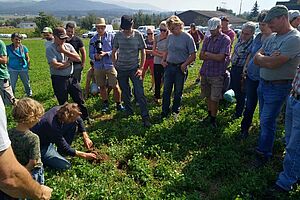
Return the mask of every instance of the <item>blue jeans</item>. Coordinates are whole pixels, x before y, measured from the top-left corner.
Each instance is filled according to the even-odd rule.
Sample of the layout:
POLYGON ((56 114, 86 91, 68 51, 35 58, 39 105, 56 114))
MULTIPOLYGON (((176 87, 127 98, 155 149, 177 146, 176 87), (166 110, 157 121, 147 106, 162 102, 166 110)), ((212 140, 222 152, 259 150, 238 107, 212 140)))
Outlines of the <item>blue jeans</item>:
POLYGON ((32 90, 31 90, 29 77, 28 70, 9 70, 10 78, 11 83, 13 92, 15 93, 16 84, 18 79, 19 76, 22 82, 27 96, 32 96, 32 90))
POLYGON ((243 88, 242 87, 241 83, 243 67, 236 66, 232 66, 231 73, 230 71, 231 81, 231 87, 233 90, 235 94, 236 99, 236 103, 235 116, 237 117, 241 117, 244 109, 245 103, 245 92, 243 88))
POLYGON ((34 168, 31 172, 31 174, 34 180, 36 180, 39 184, 44 185, 45 180, 44 177, 44 168, 42 167, 37 167, 39 168, 34 168))
POLYGON ((253 116, 257 105, 258 99, 257 90, 259 83, 259 81, 257 81, 253 80, 248 77, 246 79, 246 106, 243 114, 243 118, 241 124, 241 131, 244 132, 248 132, 250 127, 252 123, 253 116))
POLYGON ((280 173, 276 184, 286 190, 291 190, 293 184, 297 182, 300 177, 300 100, 296 100, 295 98, 290 96, 288 99, 286 107, 285 122, 286 145, 286 152, 285 157, 283 163, 283 171, 280 173))
POLYGON ((142 119, 149 118, 149 113, 147 107, 147 103, 146 98, 144 94, 143 80, 135 75, 137 69, 132 69, 134 70, 129 70, 125 71, 117 70, 118 72, 117 78, 122 92, 122 98, 127 113, 131 115, 132 113, 133 115, 133 108, 131 102, 131 97, 132 95, 130 89, 129 79, 132 81, 133 85, 134 93, 136 100, 139 104, 139 105, 141 112, 142 119))
POLYGON ((280 113, 281 109, 289 94, 291 87, 291 82, 285 83, 276 84, 267 82, 263 80, 260 80, 258 89, 258 93, 260 113, 260 125, 261 129, 259 138, 258 143, 257 151, 263 153, 266 158, 272 157, 272 150, 275 137, 276 127, 276 120, 280 113))
POLYGON ((54 145, 54 144, 51 143, 49 146, 45 146, 41 147, 41 155, 42 161, 44 165, 49 167, 53 169, 60 170, 65 170, 70 168, 71 167, 71 163, 58 153, 54 145))
POLYGON ((181 70, 180 66, 173 65, 169 63, 165 69, 164 78, 164 88, 163 92, 162 109, 162 115, 168 115, 170 111, 170 106, 171 100, 170 100, 173 87, 174 85, 174 97, 172 109, 172 112, 177 113, 179 113, 182 97, 183 88, 184 88, 185 75, 181 70))

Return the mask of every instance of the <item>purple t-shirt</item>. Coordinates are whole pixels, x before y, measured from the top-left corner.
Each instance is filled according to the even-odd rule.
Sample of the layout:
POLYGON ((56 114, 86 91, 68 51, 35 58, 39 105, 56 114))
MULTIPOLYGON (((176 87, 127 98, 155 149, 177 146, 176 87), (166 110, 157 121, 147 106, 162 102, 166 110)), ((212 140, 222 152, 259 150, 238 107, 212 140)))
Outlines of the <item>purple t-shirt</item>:
POLYGON ((220 76, 224 74, 228 65, 230 61, 230 54, 231 42, 230 38, 226 35, 222 33, 221 33, 216 37, 218 38, 214 38, 211 36, 204 40, 201 52, 208 52, 216 54, 225 54, 225 61, 220 62, 212 60, 204 60, 200 71, 201 76, 213 77, 220 76))

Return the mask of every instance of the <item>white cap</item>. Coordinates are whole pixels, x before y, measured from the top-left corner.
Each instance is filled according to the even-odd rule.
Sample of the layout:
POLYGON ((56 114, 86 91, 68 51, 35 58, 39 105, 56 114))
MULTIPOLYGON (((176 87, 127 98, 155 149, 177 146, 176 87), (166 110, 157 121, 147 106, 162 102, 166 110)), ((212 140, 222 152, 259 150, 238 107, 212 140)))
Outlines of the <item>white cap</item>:
POLYGON ((296 18, 300 16, 300 12, 297 10, 290 10, 288 11, 289 21, 291 21, 296 18))
POLYGON ((218 26, 221 26, 221 19, 216 17, 214 17, 208 20, 208 30, 213 30, 217 29, 218 26))

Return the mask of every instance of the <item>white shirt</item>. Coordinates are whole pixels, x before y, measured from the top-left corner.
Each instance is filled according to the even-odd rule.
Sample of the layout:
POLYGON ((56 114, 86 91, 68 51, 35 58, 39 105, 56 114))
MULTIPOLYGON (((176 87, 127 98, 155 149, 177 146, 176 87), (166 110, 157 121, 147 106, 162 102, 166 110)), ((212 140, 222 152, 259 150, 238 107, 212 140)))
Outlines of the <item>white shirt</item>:
POLYGON ((7 122, 5 110, 4 104, 2 99, 0 95, 0 152, 5 150, 10 146, 11 142, 8 136, 7 127, 7 122))

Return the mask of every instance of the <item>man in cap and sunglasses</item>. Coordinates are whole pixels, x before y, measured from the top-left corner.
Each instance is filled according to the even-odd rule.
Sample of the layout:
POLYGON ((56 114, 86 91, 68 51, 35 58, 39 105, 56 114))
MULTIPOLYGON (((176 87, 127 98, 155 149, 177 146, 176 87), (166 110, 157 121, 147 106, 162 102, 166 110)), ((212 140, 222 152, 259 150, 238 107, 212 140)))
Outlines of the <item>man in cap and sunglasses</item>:
POLYGON ((260 134, 256 150, 257 156, 255 164, 258 167, 264 165, 272 156, 272 151, 275 138, 276 128, 276 120, 279 115, 282 106, 286 101, 291 89, 293 79, 300 61, 300 33, 290 25, 288 17, 288 11, 286 7, 282 5, 278 5, 272 8, 271 8, 264 20, 275 34, 268 40, 256 54, 254 58, 254 63, 260 67, 260 80, 258 88, 258 93, 260 113, 260 134))
POLYGON ((144 90, 142 77, 144 62, 145 64, 146 50, 146 45, 142 34, 138 31, 133 29, 133 20, 130 16, 124 15, 121 19, 121 23, 120 27, 122 30, 116 34, 113 43, 112 60, 113 64, 117 70, 118 74, 118 79, 122 93, 122 99, 124 102, 125 109, 128 115, 133 115, 133 109, 130 101, 131 97, 130 90, 129 79, 132 81, 135 95, 140 107, 144 127, 150 127, 149 114, 147 107, 147 103, 146 98, 144 94, 144 90), (139 63, 139 53, 141 54, 141 58, 139 63))
POLYGON ((76 78, 73 78, 73 62, 80 62, 80 57, 71 44, 65 42, 68 37, 65 29, 61 27, 58 27, 53 30, 54 41, 51 45, 47 47, 46 51, 46 55, 50 69, 53 90, 56 97, 60 105, 62 105, 68 101, 68 93, 72 97, 73 101, 78 104, 79 107, 82 114, 82 119, 90 121, 88 114, 87 108, 84 106, 84 102, 81 88, 76 78))

